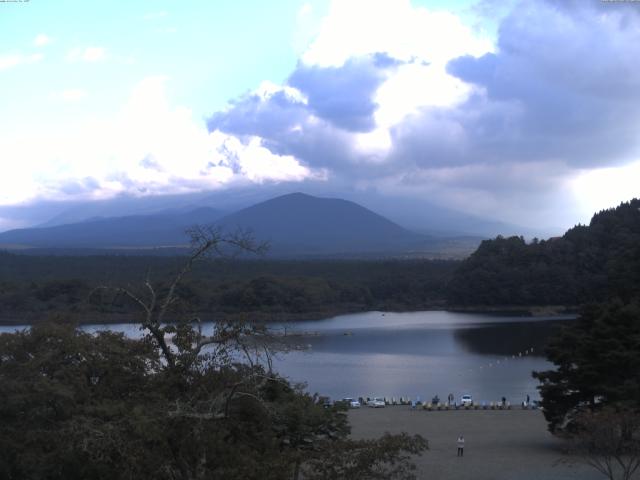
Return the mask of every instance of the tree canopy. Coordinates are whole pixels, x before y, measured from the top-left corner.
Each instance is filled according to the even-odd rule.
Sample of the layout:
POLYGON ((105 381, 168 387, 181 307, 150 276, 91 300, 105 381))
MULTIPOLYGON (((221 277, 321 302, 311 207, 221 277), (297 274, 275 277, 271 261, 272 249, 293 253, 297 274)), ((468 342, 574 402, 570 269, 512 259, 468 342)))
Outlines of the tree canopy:
POLYGON ((605 303, 584 306, 578 319, 562 329, 552 340, 547 349, 547 356, 557 369, 532 374, 541 382, 540 390, 545 416, 553 433, 571 428, 576 417, 586 410, 597 410, 605 406, 616 406, 640 411, 640 301, 636 299, 625 301, 618 299, 605 303))
MULTIPOLYGON (((290 319, 326 318, 341 313, 365 310, 400 310, 430 308, 444 304, 446 283, 459 262, 439 260, 270 260, 260 258, 245 258, 233 259, 207 258, 195 265, 190 275, 181 282, 181 298, 188 299, 190 310, 211 319, 233 315, 250 314, 252 318, 285 320, 290 319)), ((101 323, 116 320, 130 322, 137 305, 118 301, 114 305, 95 295, 87 302, 88 294, 98 285, 135 285, 144 281, 145 272, 149 271, 160 287, 184 261, 186 257, 126 256, 122 255, 84 256, 37 256, 0 253, 0 321, 27 319, 32 323, 43 320, 50 313, 68 312, 82 322, 101 323)))
POLYGON ((640 293, 640 199, 634 199, 615 208, 596 213, 588 226, 579 225, 567 231, 563 236, 540 241, 535 239, 528 243, 521 237, 504 238, 500 236, 493 240, 484 241, 474 253, 459 266, 448 285, 448 303, 455 305, 567 305, 574 306, 593 301, 604 301, 614 296, 628 299, 640 293))

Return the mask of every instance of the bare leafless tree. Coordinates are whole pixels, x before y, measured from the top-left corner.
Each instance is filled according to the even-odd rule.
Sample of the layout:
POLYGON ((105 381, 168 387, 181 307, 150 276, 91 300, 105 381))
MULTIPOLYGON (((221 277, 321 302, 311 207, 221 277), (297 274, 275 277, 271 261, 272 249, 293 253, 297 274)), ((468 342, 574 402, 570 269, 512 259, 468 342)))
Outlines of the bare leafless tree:
POLYGON ((636 411, 624 408, 608 407, 598 411, 587 411, 577 416, 574 425, 574 430, 569 436, 573 451, 583 462, 597 470, 610 480, 630 480, 640 466, 640 414, 636 411))
POLYGON ((142 315, 141 327, 146 333, 145 337, 159 349, 166 368, 187 372, 205 361, 210 364, 227 365, 242 356, 249 366, 241 380, 219 385, 216 390, 197 394, 191 399, 177 401, 169 415, 175 417, 198 419, 202 420, 227 418, 233 401, 240 398, 252 400, 261 408, 268 408, 255 393, 268 381, 284 382, 272 372, 272 351, 289 348, 264 327, 244 320, 219 320, 212 323, 209 334, 205 334, 201 320, 196 316, 173 316, 173 307, 180 303, 179 287, 196 262, 206 257, 231 258, 244 254, 263 254, 269 246, 265 243, 256 242, 250 231, 241 230, 228 234, 213 226, 195 226, 187 231, 191 239, 192 251, 167 287, 161 288, 153 284, 148 273, 141 286, 137 288, 130 286, 100 286, 95 290, 108 290, 131 301, 138 306, 142 315), (209 350, 209 354, 202 354, 205 349, 209 350), (263 368, 255 368, 259 362, 263 368))
POLYGON ((142 312, 141 327, 160 350, 168 368, 184 367, 189 368, 207 346, 216 345, 222 346, 239 341, 243 334, 256 333, 255 329, 239 322, 215 324, 211 335, 204 335, 200 318, 196 316, 185 319, 172 318, 169 322, 167 316, 179 300, 178 288, 198 260, 211 256, 220 258, 233 257, 245 253, 262 254, 268 247, 267 243, 257 243, 249 231, 241 230, 231 234, 224 233, 221 229, 213 226, 195 226, 186 231, 191 239, 191 252, 184 263, 170 283, 168 288, 162 291, 153 284, 148 272, 141 289, 118 286, 101 286, 94 290, 109 290, 134 302, 142 312))

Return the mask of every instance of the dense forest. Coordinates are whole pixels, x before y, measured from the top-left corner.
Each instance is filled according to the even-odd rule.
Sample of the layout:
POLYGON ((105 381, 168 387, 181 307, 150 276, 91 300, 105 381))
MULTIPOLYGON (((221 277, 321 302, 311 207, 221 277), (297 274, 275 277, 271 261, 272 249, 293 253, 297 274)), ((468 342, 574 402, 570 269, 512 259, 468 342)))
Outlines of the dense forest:
POLYGON ((540 241, 535 239, 528 243, 521 237, 504 238, 500 236, 493 240, 484 241, 474 253, 460 264, 448 285, 448 303, 455 305, 575 305, 617 297, 628 299, 640 291, 640 199, 634 199, 615 208, 599 212, 594 215, 589 225, 579 225, 567 231, 563 236, 540 241))
MULTIPOLYGON (((432 260, 391 260, 371 261, 339 260, 321 261, 212 259, 198 263, 189 278, 181 287, 180 296, 188 305, 188 310, 207 315, 248 313, 257 319, 314 318, 344 312, 376 309, 401 310, 442 307, 446 294, 446 284, 459 262, 432 260)), ((30 256, 0 253, 0 306, 3 322, 36 321, 61 312, 78 314, 78 321, 110 321, 127 320, 126 315, 138 310, 122 298, 105 298, 96 286, 142 286, 147 274, 155 284, 171 277, 184 261, 184 257, 98 256, 30 256)))

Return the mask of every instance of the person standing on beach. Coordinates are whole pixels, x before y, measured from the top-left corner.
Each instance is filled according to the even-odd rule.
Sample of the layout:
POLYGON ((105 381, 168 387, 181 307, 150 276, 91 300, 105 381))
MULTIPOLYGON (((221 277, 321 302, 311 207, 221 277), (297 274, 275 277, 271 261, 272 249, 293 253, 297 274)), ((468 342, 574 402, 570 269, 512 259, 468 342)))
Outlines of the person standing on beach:
POLYGON ((462 457, 464 452, 464 447, 465 441, 463 435, 460 435, 457 440, 457 456, 458 456, 462 457))

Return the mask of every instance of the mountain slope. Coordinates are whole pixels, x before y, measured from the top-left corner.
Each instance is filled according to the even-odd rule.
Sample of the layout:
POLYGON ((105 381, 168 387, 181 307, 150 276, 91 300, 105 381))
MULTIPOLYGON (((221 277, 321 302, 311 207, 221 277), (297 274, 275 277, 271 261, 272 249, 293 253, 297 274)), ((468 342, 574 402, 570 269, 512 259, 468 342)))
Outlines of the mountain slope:
POLYGON ((212 223, 222 215, 219 211, 209 208, 203 207, 186 212, 178 211, 152 215, 138 215, 110 218, 94 218, 80 222, 50 227, 21 229, 0 233, 0 245, 20 245, 43 248, 101 248, 130 247, 137 248, 187 244, 189 240, 185 232, 189 226, 199 223, 212 223))
POLYGON ((183 231, 194 224, 216 224, 229 234, 240 228, 251 230, 256 240, 270 242, 269 256, 383 254, 428 253, 460 249, 457 244, 409 231, 384 217, 353 202, 340 199, 321 198, 299 193, 280 196, 254 205, 221 218, 221 212, 205 207, 188 210, 181 208, 151 215, 135 215, 111 218, 91 218, 79 222, 46 227, 22 229, 0 233, 0 247, 28 247, 38 249, 136 249, 155 247, 186 246, 188 239, 183 231))
POLYGON ((319 198, 300 193, 293 193, 272 199, 244 209, 223 218, 218 223, 228 230, 239 228, 250 228, 257 239, 269 241, 273 254, 290 254, 299 253, 312 254, 397 251, 419 247, 429 241, 428 237, 411 232, 383 217, 355 203, 340 199, 319 198))

